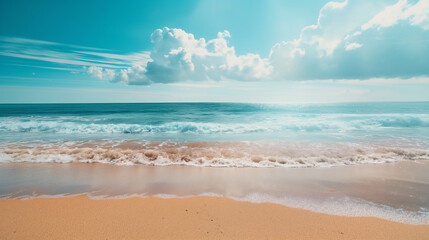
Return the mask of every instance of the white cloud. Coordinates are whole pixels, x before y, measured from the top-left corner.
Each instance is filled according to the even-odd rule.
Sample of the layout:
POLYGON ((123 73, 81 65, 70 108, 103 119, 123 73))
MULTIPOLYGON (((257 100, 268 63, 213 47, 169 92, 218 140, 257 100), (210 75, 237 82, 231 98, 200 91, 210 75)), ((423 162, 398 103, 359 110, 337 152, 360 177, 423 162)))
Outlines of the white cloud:
POLYGON ((428 5, 429 0, 421 0, 411 4, 404 0, 396 1, 378 1, 366 0, 354 1, 350 0, 342 2, 330 2, 321 9, 317 23, 303 28, 298 39, 291 41, 287 41, 274 45, 270 54, 270 62, 273 67, 273 78, 287 80, 336 79, 366 79, 376 77, 399 77, 408 78, 412 76, 419 76, 428 75, 429 47, 427 40, 429 36, 427 29, 428 5), (406 20, 401 24, 397 24, 400 19, 406 20))
POLYGON ((414 4, 410 4, 407 0, 400 0, 395 4, 387 7, 382 11, 376 15, 369 21, 362 26, 362 29, 365 30, 376 27, 379 29, 392 26, 398 24, 402 20, 409 20, 411 25, 420 26, 425 29, 429 29, 429 0, 421 0, 414 4))
POLYGON ((345 35, 347 36, 343 39, 346 41, 354 37, 358 36, 362 34, 362 32, 358 31, 356 32, 355 32, 351 34, 345 35))
POLYGON ((94 77, 100 79, 106 79, 111 80, 113 79, 115 75, 114 70, 110 69, 104 69, 100 67, 94 66, 90 66, 89 68, 88 66, 87 72, 94 77))
POLYGON ((256 54, 250 54, 237 56, 234 47, 228 45, 227 39, 230 37, 230 33, 226 31, 218 33, 218 37, 214 39, 206 41, 204 38, 196 39, 193 34, 188 33, 180 29, 172 29, 165 27, 166 28, 156 30, 151 34, 151 39, 154 46, 149 59, 146 64, 133 66, 119 71, 115 71, 115 76, 109 80, 126 84, 143 85, 147 85, 153 83, 172 83, 182 81, 217 81, 227 79, 244 80, 242 81, 267 79, 270 75, 272 69, 267 60, 262 58, 256 54))
POLYGON ((347 45, 346 45, 345 49, 348 50, 348 51, 357 49, 363 46, 363 45, 358 43, 352 42, 354 43, 351 43, 347 45))
MULTIPOLYGON (((148 52, 142 52, 127 54, 118 54, 112 53, 107 50, 95 48, 73 45, 52 42, 21 38, 4 37, 0 37, 0 55, 9 57, 40 61, 58 65, 59 64, 77 67, 81 70, 83 66, 94 66, 112 69, 114 68, 121 69, 136 65, 145 65, 150 59, 148 52)), ((44 66, 48 68, 53 66, 44 66)), ((33 67, 40 67, 36 65, 33 67)))
POLYGON ((185 80, 200 81, 229 79, 244 80, 248 80, 263 79, 268 77, 271 71, 268 61, 255 54, 251 54, 236 56, 234 47, 228 46, 227 40, 230 36, 230 32, 226 31, 219 33, 217 38, 207 41, 203 38, 195 39, 194 35, 186 32, 180 29, 174 29, 164 28, 162 29, 157 29, 151 36, 154 47, 151 53, 151 60, 147 65, 147 69, 146 76, 153 82, 159 82, 163 83, 176 82, 185 80))
POLYGON ((299 37, 294 40, 277 43, 272 48, 268 59, 263 59, 258 54, 236 55, 234 47, 228 45, 228 40, 231 36, 228 31, 218 33, 218 37, 207 41, 203 38, 197 39, 193 35, 182 30, 165 28, 156 30, 151 37, 154 45, 146 64, 115 71, 115 76, 112 81, 131 84, 171 83, 183 81, 214 81, 229 79, 245 81, 256 80, 300 80, 323 79, 365 79, 377 77, 391 78, 429 75, 429 68, 425 62, 429 62, 429 46, 425 37, 429 37, 429 33, 425 31, 428 0, 421 0, 412 5, 404 0, 382 0, 378 1, 368 0, 347 0, 339 2, 329 2, 320 10, 317 23, 303 28, 299 37), (408 20, 405 25, 405 29, 394 27, 399 19, 408 20), (380 31, 380 27, 387 30, 380 31))

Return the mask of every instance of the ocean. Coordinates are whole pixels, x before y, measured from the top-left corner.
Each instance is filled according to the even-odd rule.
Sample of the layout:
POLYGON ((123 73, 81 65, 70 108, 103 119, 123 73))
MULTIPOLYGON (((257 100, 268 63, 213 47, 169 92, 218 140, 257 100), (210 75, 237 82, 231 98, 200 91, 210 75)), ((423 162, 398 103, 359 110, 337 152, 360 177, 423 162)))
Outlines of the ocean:
POLYGON ((429 102, 400 102, 396 103, 353 103, 281 105, 233 103, 151 103, 115 104, 0 104, 0 198, 8 199, 42 197, 59 197, 85 194, 92 198, 117 198, 153 196, 167 198, 199 196, 217 196, 258 203, 268 202, 337 215, 356 216, 372 216, 406 223, 425 224, 429 222, 429 117, 429 102))
POLYGON ((383 163, 414 160, 429 159, 429 102, 394 102, 390 103, 351 103, 282 105, 278 104, 216 103, 137 103, 113 104, 0 104, 0 162, 69 162, 104 163, 120 165, 182 165, 222 167, 325 167, 360 164, 383 163))

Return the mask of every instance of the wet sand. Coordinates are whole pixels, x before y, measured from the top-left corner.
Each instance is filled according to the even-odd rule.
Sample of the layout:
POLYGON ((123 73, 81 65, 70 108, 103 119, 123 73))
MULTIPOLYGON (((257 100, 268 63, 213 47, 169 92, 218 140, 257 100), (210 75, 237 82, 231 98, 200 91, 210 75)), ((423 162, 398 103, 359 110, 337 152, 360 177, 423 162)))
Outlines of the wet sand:
POLYGON ((429 224, 429 162, 425 161, 417 162, 397 162, 399 163, 362 165, 328 168, 212 168, 177 166, 162 167, 140 166, 116 166, 105 164, 96 164, 74 163, 66 164, 44 163, 0 163, 0 197, 9 199, 20 198, 30 198, 43 196, 56 197, 66 195, 78 195, 87 194, 92 198, 108 198, 137 196, 142 197, 153 196, 167 198, 202 196, 217 196, 259 203, 264 202, 278 203, 287 206, 336 215, 355 216, 372 216, 406 223, 429 224))
POLYGON ((0 200, 0 239, 221 239, 374 239, 426 239, 429 235, 429 225, 411 225, 374 218, 366 217, 341 217, 292 208, 270 203, 256 203, 242 202, 220 197, 196 197, 179 199, 143 198, 112 199, 94 200, 84 196, 63 198, 39 198, 28 200, 0 200))

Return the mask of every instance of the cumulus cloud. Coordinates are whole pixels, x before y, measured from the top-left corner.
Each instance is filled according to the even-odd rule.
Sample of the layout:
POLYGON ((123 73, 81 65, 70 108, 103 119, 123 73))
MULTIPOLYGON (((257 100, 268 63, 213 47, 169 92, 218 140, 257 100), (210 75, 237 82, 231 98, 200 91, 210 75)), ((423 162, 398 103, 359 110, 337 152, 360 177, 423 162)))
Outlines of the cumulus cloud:
POLYGON ((87 72, 91 75, 96 78, 101 79, 113 80, 113 79, 115 75, 114 70, 110 69, 104 69, 101 67, 95 66, 91 66, 87 68, 87 72))
POLYGON ((188 80, 199 81, 229 79, 248 80, 266 78, 270 73, 270 68, 266 59, 262 59, 259 55, 251 54, 236 56, 234 47, 228 46, 227 39, 231 34, 227 31, 218 34, 218 38, 207 41, 203 38, 195 39, 194 35, 179 29, 162 28, 155 31, 151 37, 154 47, 151 53, 152 61, 147 64, 147 70, 146 75, 154 82, 167 83, 188 80))
POLYGON ((401 77, 406 78, 425 75, 429 75, 429 45, 427 41, 429 34, 427 21, 429 15, 428 0, 422 0, 412 3, 405 0, 395 1, 371 1, 367 0, 330 2, 321 9, 317 24, 303 28, 300 37, 295 40, 278 43, 271 49, 270 58, 270 63, 273 67, 273 79, 298 80, 331 79, 365 79, 377 77, 401 77))
POLYGON ((153 49, 150 54, 150 60, 144 65, 137 65, 124 69, 113 71, 113 75, 105 69, 97 68, 88 69, 93 76, 104 78, 112 81, 135 85, 147 85, 153 83, 173 83, 183 81, 217 81, 227 79, 244 80, 242 81, 267 79, 271 73, 272 69, 267 60, 262 58, 256 54, 236 55, 234 47, 228 45, 227 39, 231 36, 228 31, 220 32, 217 38, 207 41, 204 38, 196 39, 193 34, 188 33, 180 29, 171 29, 166 27, 154 31, 151 36, 152 43, 154 44, 153 49))

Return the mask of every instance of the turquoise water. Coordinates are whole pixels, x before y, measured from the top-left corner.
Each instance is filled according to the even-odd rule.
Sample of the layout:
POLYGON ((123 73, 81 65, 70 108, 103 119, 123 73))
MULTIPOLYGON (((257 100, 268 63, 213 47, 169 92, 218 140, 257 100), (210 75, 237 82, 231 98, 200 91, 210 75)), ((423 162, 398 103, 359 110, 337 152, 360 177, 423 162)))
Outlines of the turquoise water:
MULTIPOLYGON (((366 163, 372 157, 383 162, 396 161, 398 157, 402 159, 426 158, 429 144, 429 102, 399 102, 397 103, 354 103, 283 105, 228 103, 153 103, 111 104, 6 104, 0 105, 0 145, 3 151, 0 160, 7 161, 44 161, 48 158, 53 161, 63 161, 64 157, 59 149, 91 148, 104 149, 119 146, 121 156, 113 156, 103 159, 109 162, 122 158, 121 162, 126 162, 131 155, 123 156, 125 150, 158 151, 154 153, 158 158, 151 160, 151 164, 157 164, 163 156, 162 165, 168 165, 169 158, 175 157, 174 163, 192 163, 196 165, 210 157, 227 164, 219 164, 234 166, 233 162, 244 160, 242 155, 230 152, 243 152, 251 167, 267 160, 267 166, 288 165, 280 162, 289 160, 305 162, 310 158, 322 163, 338 157, 347 158, 364 156, 366 163), (49 153, 29 157, 24 154, 5 154, 10 149, 28 149, 40 146, 44 151, 49 148, 49 153), (217 153, 226 149, 229 153, 217 153), (166 145, 169 151, 164 155, 166 145), (382 152, 382 156, 374 156, 382 152)), ((77 157, 68 152, 68 161, 93 161, 85 155, 77 157)), ((149 158, 143 152, 142 163, 149 158)), ((315 166, 309 162, 305 166, 315 166)), ((134 160, 128 162, 136 163, 134 154, 134 160)))
POLYGON ((88 194, 94 198, 138 196, 177 197, 205 195, 229 197, 235 199, 256 202, 272 202, 332 214, 352 216, 374 216, 396 221, 419 224, 428 222, 428 194, 427 174, 429 159, 429 102, 415 102, 411 103, 360 103, 281 105, 228 103, 96 104, 22 104, 0 105, 0 198, 51 196, 62 196, 70 194, 88 194), (146 167, 140 165, 159 166, 180 165, 176 167, 146 167), (109 165, 138 165, 133 167, 118 167, 109 165), (20 164, 27 161, 35 164, 20 164))

